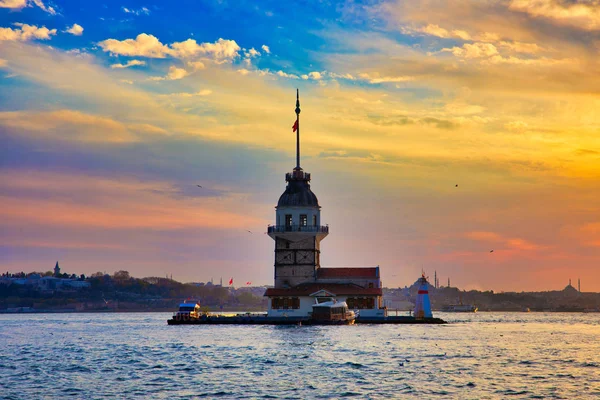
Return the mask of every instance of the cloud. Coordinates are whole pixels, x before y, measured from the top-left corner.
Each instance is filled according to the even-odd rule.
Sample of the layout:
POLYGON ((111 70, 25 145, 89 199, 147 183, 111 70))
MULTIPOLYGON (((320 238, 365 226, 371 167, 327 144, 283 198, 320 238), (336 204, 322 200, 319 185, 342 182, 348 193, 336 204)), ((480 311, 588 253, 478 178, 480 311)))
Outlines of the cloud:
POLYGON ((56 111, 46 112, 24 111, 0 113, 0 126, 7 130, 23 132, 30 136, 50 137, 60 140, 72 140, 88 142, 128 142, 137 141, 135 133, 129 130, 125 124, 106 117, 89 114, 78 111, 65 109, 56 111))
POLYGON ((535 54, 545 50, 535 43, 499 41, 495 44, 483 42, 467 43, 460 47, 444 48, 437 52, 427 54, 432 55, 438 53, 448 52, 459 58, 465 59, 480 60, 482 64, 502 64, 525 65, 533 65, 546 66, 560 64, 576 64, 578 60, 570 58, 557 59, 537 56, 535 54), (524 53, 528 55, 524 58, 505 54, 508 53, 524 53), (502 47, 504 55, 500 53, 498 47, 502 47))
POLYGON ((253 48, 251 48, 251 49, 244 53, 245 57, 249 58, 253 58, 258 57, 262 54, 253 48))
POLYGON ((137 15, 148 15, 150 14, 150 10, 146 7, 142 7, 142 8, 136 10, 134 9, 129 9, 125 7, 122 7, 123 12, 132 14, 137 15))
POLYGON ((502 64, 525 65, 547 66, 558 65, 571 65, 575 66, 580 63, 578 60, 570 58, 558 59, 553 59, 544 57, 534 58, 521 58, 513 56, 504 57, 500 55, 495 55, 486 60, 481 61, 484 64, 502 64))
POLYGON ((489 43, 484 43, 479 42, 471 44, 466 43, 461 47, 443 48, 440 52, 450 52, 457 57, 470 59, 471 58, 477 58, 490 57, 498 54, 498 50, 493 44, 489 43))
POLYGON ((440 129, 450 129, 448 130, 454 129, 458 127, 458 124, 455 123, 451 121, 439 119, 438 118, 426 117, 428 118, 424 118, 420 121, 426 124, 431 124, 435 126, 440 129))
POLYGON ((320 80, 324 77, 323 76, 320 72, 314 71, 307 74, 301 75, 301 78, 305 80, 311 79, 314 80, 320 80))
POLYGON ((20 27, 19 29, 5 28, 0 27, 0 41, 27 41, 31 39, 50 40, 52 35, 56 35, 57 29, 52 29, 50 30, 44 26, 38 28, 37 26, 19 23, 14 23, 13 25, 20 27))
POLYGON ((188 60, 187 65, 195 71, 205 69, 206 67, 204 63, 200 61, 189 61, 188 60))
POLYGON ((542 47, 534 43, 526 43, 515 41, 516 42, 503 41, 499 41, 498 45, 507 49, 511 51, 519 53, 535 54, 545 50, 542 47))
POLYGON ((73 24, 71 28, 68 29, 64 32, 70 33, 76 36, 81 36, 84 30, 84 29, 82 26, 75 23, 76 24, 73 24))
POLYGON ((26 7, 30 7, 32 2, 37 6, 46 12, 52 15, 56 15, 56 12, 53 7, 46 7, 43 2, 44 1, 38 0, 0 0, 0 8, 6 8, 15 10, 19 10, 26 7))
POLYGON ((22 9, 28 5, 28 0, 0 0, 0 8, 18 9, 22 9))
POLYGON ((457 38, 465 40, 471 40, 471 35, 467 32, 463 30, 448 30, 443 28, 436 24, 429 24, 422 27, 416 27, 418 28, 403 26, 401 29, 402 33, 410 35, 421 34, 429 35, 441 38, 457 38))
POLYGON ((155 36, 144 33, 140 33, 135 39, 126 39, 121 41, 114 39, 108 39, 97 43, 103 50, 114 55, 135 56, 139 56, 151 58, 164 58, 168 56, 184 59, 188 59, 201 56, 213 58, 216 62, 226 62, 238 57, 241 49, 234 40, 226 40, 221 38, 213 43, 202 43, 198 44, 195 39, 188 39, 182 42, 175 42, 170 45, 163 44, 155 36))
POLYGON ((0 59, 0 68, 1 68, 7 65, 7 60, 4 59, 0 59))
POLYGON ((183 78, 188 75, 188 73, 185 69, 174 67, 176 66, 171 66, 168 73, 166 77, 167 80, 178 80, 183 78))
POLYGON ((276 74, 281 77, 289 78, 294 79, 299 79, 299 77, 297 75, 291 74, 286 73, 280 70, 276 73, 276 74))
MULTIPOLYGON (((501 47, 505 50, 517 53, 534 54, 539 53, 546 50, 544 48, 535 43, 530 43, 518 41, 502 40, 498 34, 490 32, 476 33, 470 33, 465 30, 448 30, 435 24, 431 24, 418 28, 404 26, 400 28, 403 33, 412 35, 417 34, 424 34, 442 38, 447 38, 460 39, 466 41, 470 41, 488 43, 493 43, 497 47, 501 47)), ((481 43, 472 43, 477 47, 482 47, 481 43)), ((463 47, 460 51, 470 51, 463 47)), ((476 51, 472 49, 469 50, 476 51)))
POLYGON ((189 75, 189 72, 182 68, 179 68, 175 66, 170 66, 169 70, 166 76, 164 77, 153 77, 149 79, 155 81, 170 80, 178 80, 183 78, 189 75))
POLYGON ((186 228, 208 227, 214 229, 238 228, 252 226, 262 226, 265 221, 246 212, 238 211, 233 206, 237 200, 234 196, 206 196, 201 199, 181 196, 181 190, 171 182, 155 180, 151 181, 142 181, 125 177, 116 178, 92 176, 79 172, 66 173, 15 170, 10 172, 13 179, 2 181, 2 192, 12 192, 3 197, 3 205, 0 209, 1 221, 26 221, 32 224, 67 227, 91 227, 97 232, 103 229, 123 229, 143 228, 162 229, 170 231, 186 228), (45 194, 43 197, 31 195, 36 190, 45 194), (69 193, 67 198, 58 194, 69 193))
POLYGON ((114 55, 133 56, 140 56, 152 58, 164 58, 172 53, 168 46, 161 43, 155 36, 142 33, 134 39, 128 39, 121 41, 114 39, 109 39, 99 42, 98 44, 105 52, 109 52, 114 55))
POLYGON ((270 50, 269 46, 265 45, 261 45, 263 46, 261 47, 264 52, 268 54, 272 53, 270 51, 270 50))
POLYGON ((476 241, 486 242, 493 245, 500 246, 504 246, 508 250, 522 250, 527 251, 544 249, 545 247, 521 238, 513 238, 504 236, 494 232, 484 231, 471 231, 464 234, 465 237, 476 241))
POLYGON ((580 156, 600 156, 600 151, 593 150, 587 149, 577 149, 574 153, 580 156))
POLYGON ((323 151, 318 154, 317 157, 321 158, 325 158, 346 157, 351 157, 346 150, 329 150, 327 151, 323 151))
POLYGON ((529 125, 525 122, 520 120, 515 120, 517 121, 511 121, 507 123, 504 125, 507 130, 518 132, 522 132, 528 129, 529 129, 529 125))
POLYGON ((373 74, 373 75, 366 73, 362 73, 358 75, 362 79, 367 81, 372 84, 387 83, 391 83, 395 82, 397 83, 402 82, 406 82, 414 80, 414 77, 410 76, 379 76, 379 74, 373 74))
POLYGON ((227 40, 220 38, 214 43, 203 43, 199 44, 193 39, 189 39, 185 41, 171 44, 172 49, 171 52, 176 58, 189 58, 197 56, 209 56, 219 61, 230 60, 238 57, 241 47, 233 40, 227 40))
POLYGON ((567 25, 586 30, 596 30, 600 29, 600 3, 596 0, 572 0, 568 1, 560 0, 512 0, 509 5, 509 9, 525 13, 531 16, 547 18, 559 24, 567 25))
POLYGON ((195 93, 179 92, 181 93, 173 93, 165 95, 161 95, 161 96, 170 97, 181 97, 188 98, 198 96, 207 96, 211 94, 212 94, 212 90, 207 89, 203 89, 195 93))
MULTIPOLYGON (((241 68, 236 70, 236 72, 244 76, 251 74, 261 77, 275 77, 275 76, 292 79, 300 79, 300 76, 293 74, 288 73, 284 71, 280 70, 276 72, 271 71, 268 69, 251 69, 241 68)), ((301 79, 309 79, 309 75, 303 75, 301 79)))
POLYGON ((46 12, 52 15, 56 15, 56 12, 53 7, 45 6, 42 0, 33 0, 34 3, 40 8, 46 12))
POLYGON ((119 64, 121 63, 111 65, 112 70, 113 69, 119 69, 128 68, 134 66, 142 66, 146 65, 146 62, 141 60, 131 60, 124 64, 119 64))
POLYGON ((349 73, 337 74, 339 73, 329 72, 328 74, 330 78, 337 79, 342 79, 353 80, 357 79, 351 74, 349 73))

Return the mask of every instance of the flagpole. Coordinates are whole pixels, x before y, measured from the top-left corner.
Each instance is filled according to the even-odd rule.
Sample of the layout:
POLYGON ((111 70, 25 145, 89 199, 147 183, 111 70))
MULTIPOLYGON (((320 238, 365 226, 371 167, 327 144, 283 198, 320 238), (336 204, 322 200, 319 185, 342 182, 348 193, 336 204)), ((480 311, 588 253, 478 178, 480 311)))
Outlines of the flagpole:
POLYGON ((297 122, 296 120, 297 127, 296 131, 297 135, 297 162, 296 169, 300 169, 300 141, 299 136, 300 132, 299 123, 299 117, 301 110, 300 111, 299 95, 299 91, 297 88, 297 96, 296 107, 295 112, 297 116, 297 122))

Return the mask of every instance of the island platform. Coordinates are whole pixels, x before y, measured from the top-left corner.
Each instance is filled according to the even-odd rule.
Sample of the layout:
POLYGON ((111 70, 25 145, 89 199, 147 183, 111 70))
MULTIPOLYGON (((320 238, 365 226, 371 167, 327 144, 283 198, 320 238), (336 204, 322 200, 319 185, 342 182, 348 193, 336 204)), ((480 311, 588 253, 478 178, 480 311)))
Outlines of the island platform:
MULTIPOLYGON (((308 326, 313 325, 343 325, 343 322, 332 321, 328 323, 321 321, 316 321, 309 317, 271 317, 260 314, 239 314, 237 315, 203 315, 198 318, 194 318, 178 320, 174 318, 167 320, 168 325, 236 325, 304 325, 308 326)), ((388 316, 386 317, 358 317, 352 322, 355 324, 446 324, 446 321, 439 318, 416 318, 412 316, 388 316)))

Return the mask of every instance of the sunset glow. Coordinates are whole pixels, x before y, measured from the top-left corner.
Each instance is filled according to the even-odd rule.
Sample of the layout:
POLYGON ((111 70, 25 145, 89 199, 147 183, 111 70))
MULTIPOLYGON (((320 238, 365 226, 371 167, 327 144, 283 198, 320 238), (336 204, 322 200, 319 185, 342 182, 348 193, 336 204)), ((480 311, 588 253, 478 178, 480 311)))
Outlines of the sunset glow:
POLYGON ((598 1, 527 0, 377 1, 355 2, 208 1, 156 2, 149 1, 107 2, 0 0, 0 271, 49 271, 58 259, 65 272, 86 273, 126 270, 136 277, 173 275, 174 280, 199 282, 233 276, 237 282, 273 283, 273 241, 264 233, 275 217, 274 207, 285 186, 284 175, 295 166, 294 114, 296 87, 300 89, 302 168, 312 174, 311 186, 322 207, 322 225, 329 224, 331 233, 322 244, 321 264, 326 267, 379 265, 385 287, 410 286, 423 271, 462 289, 521 291, 562 289, 570 279, 581 278, 581 291, 600 291, 600 21, 598 1))

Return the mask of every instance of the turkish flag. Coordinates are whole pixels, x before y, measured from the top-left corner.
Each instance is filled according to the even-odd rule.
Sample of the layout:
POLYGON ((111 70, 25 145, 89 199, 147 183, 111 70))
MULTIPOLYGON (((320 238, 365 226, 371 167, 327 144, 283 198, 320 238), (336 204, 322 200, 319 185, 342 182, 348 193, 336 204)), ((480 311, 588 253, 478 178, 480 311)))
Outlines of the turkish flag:
POLYGON ((232 285, 233 283, 233 279, 232 277, 229 281, 229 285, 232 285))
POLYGON ((296 120, 292 128, 294 133, 295 131, 296 133, 296 131, 298 128, 298 120, 296 120))
POLYGON ((248 281, 247 283, 246 281, 246 285, 250 285, 252 283, 248 281))

